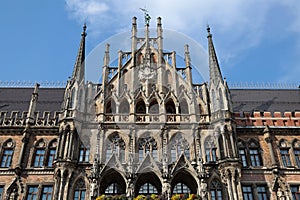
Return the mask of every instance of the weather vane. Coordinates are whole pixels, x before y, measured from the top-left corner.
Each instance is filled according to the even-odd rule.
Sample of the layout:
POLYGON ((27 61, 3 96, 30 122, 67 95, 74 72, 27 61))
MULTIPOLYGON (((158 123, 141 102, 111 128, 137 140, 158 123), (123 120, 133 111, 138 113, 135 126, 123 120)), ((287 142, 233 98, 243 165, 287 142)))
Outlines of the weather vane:
POLYGON ((147 7, 143 8, 140 8, 140 11, 141 9, 144 13, 145 19, 145 23, 148 27, 149 25, 149 23, 151 18, 149 14, 148 13, 149 11, 145 8, 147 7))

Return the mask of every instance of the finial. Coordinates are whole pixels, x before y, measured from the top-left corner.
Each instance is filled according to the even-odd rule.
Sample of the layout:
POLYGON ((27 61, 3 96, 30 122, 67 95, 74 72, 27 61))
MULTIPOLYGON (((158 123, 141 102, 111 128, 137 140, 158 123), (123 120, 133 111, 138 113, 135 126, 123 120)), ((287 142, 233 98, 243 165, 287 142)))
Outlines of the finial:
POLYGON ((135 25, 136 25, 136 20, 138 19, 134 16, 132 19, 132 24, 135 25))
POLYGON ((145 20, 145 25, 148 26, 149 26, 150 20, 151 18, 149 14, 148 13, 149 11, 145 8, 147 7, 143 8, 139 8, 144 12, 145 20))
POLYGON ((207 28, 208 36, 206 37, 211 37, 212 35, 210 31, 210 27, 207 23, 207 28))
POLYGON ((210 27, 207 23, 207 31, 210 35, 210 27))
POLYGON ((85 21, 83 27, 83 31, 81 35, 82 36, 86 37, 85 36, 87 35, 86 30, 87 29, 86 22, 85 21))

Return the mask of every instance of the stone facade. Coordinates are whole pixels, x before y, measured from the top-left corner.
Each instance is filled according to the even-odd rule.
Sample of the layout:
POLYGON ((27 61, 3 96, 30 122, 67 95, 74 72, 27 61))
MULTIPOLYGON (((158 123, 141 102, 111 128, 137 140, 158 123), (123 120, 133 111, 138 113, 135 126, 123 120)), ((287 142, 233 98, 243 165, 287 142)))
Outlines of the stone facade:
MULTIPOLYGON (((158 194, 164 199, 169 199, 175 194, 191 193, 197 195, 199 199, 215 200, 268 199, 281 200, 298 199, 300 183, 300 114, 299 110, 300 100, 299 90, 290 91, 296 98, 294 110, 271 112, 267 110, 245 110, 237 105, 242 101, 236 100, 237 96, 249 92, 230 89, 222 76, 209 27, 207 29, 210 78, 209 83, 193 84, 189 46, 185 45, 184 67, 177 67, 176 52, 166 52, 163 47, 163 33, 161 19, 157 17, 157 36, 153 38, 149 36, 149 22, 145 23, 145 35, 141 38, 137 36, 137 27, 136 18, 132 18, 131 52, 118 51, 118 66, 110 66, 110 44, 106 45, 101 83, 84 82, 86 25, 84 28, 72 77, 68 81, 65 89, 39 88, 38 83, 32 91, 31 99, 3 98, 0 105, 0 143, 1 147, 0 190, 3 199, 82 199, 94 199, 102 195, 123 195, 130 199, 142 194, 158 194), (25 104, 28 108, 19 108, 21 104, 25 104)), ((0 92, 8 96, 18 91, 23 98, 28 89, 13 88, 0 88, 0 92)), ((241 103, 251 103, 251 96, 241 103)), ((277 95, 278 90, 271 93, 277 95)))

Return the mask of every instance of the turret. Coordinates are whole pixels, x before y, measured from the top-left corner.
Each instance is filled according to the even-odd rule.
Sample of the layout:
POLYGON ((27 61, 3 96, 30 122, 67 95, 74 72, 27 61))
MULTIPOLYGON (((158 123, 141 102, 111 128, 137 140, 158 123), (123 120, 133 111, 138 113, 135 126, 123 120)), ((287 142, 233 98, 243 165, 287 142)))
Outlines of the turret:
POLYGON ((231 111, 230 107, 230 96, 226 81, 223 80, 217 57, 212 38, 212 35, 210 31, 210 27, 209 26, 207 27, 208 37, 207 35, 208 41, 209 65, 210 77, 209 88, 211 103, 211 111, 212 113, 216 112, 220 110, 226 110, 231 111))
POLYGON ((189 50, 189 47, 186 43, 185 48, 185 60, 184 58, 186 67, 185 71, 186 73, 186 78, 187 82, 191 85, 193 84, 192 79, 191 64, 191 62, 189 50))

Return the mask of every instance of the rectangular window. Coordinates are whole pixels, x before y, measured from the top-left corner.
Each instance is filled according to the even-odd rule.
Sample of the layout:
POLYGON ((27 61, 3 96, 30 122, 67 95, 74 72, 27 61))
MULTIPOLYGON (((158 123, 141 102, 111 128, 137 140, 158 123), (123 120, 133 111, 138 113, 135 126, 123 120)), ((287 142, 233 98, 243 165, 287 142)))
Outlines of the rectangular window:
POLYGON ((300 168, 300 149, 295 149, 294 151, 296 162, 298 168, 300 168))
POLYGON ((10 167, 12 159, 13 154, 13 150, 11 149, 4 149, 2 157, 1 166, 2 167, 10 167))
POLYGON ((141 162, 144 158, 144 153, 143 149, 139 149, 139 161, 141 162))
POLYGON ((173 147, 171 150, 171 160, 172 162, 177 160, 176 149, 173 147))
POLYGON ((222 194, 222 190, 221 189, 217 189, 215 190, 211 190, 211 200, 222 200, 223 199, 222 194))
POLYGON ((75 190, 74 195, 74 200, 85 200, 85 195, 86 191, 84 190, 75 190))
POLYGON ((216 153, 216 148, 212 148, 210 149, 206 149, 206 158, 207 162, 216 162, 217 158, 216 153))
POLYGON ((89 148, 85 148, 83 147, 79 149, 81 150, 80 151, 79 162, 89 162, 89 156, 90 152, 89 148))
POLYGON ((157 150, 156 149, 152 149, 152 156, 155 161, 159 161, 158 160, 157 150))
POLYGON ((51 200, 52 196, 53 187, 51 186, 44 186, 42 189, 42 200, 51 200))
POLYGON ((292 185, 290 187, 292 195, 293 200, 300 200, 300 196, 299 187, 300 186, 292 185))
POLYGON ((45 150, 43 149, 36 149, 34 164, 34 167, 42 167, 43 165, 45 153, 45 150))
POLYGON ((243 165, 243 167, 247 167, 248 166, 247 161, 245 150, 246 149, 241 149, 239 150, 240 158, 240 159, 243 165))
POLYGON ((3 198, 3 190, 4 186, 0 186, 0 200, 4 199, 3 198))
POLYGON ((212 156, 211 154, 212 157, 212 161, 216 162, 217 158, 216 153, 216 148, 212 148, 211 151, 212 156))
POLYGON ((249 152, 250 156, 251 166, 261 166, 260 156, 259 153, 258 149, 250 149, 249 152))
POLYGON ((280 149, 281 159, 282 157, 282 162, 284 167, 288 167, 291 166, 291 162, 289 153, 289 149, 280 149))
POLYGON ((53 162, 55 157, 56 151, 56 149, 50 149, 49 154, 47 166, 50 167, 54 166, 53 165, 53 162))
POLYGON ((245 200, 253 200, 253 194, 252 187, 250 186, 242 186, 243 198, 245 200))
POLYGON ((258 200, 266 200, 270 199, 268 197, 267 189, 267 186, 257 186, 258 200))
POLYGON ((38 186, 28 186, 27 195, 26 200, 36 200, 37 198, 38 186))

